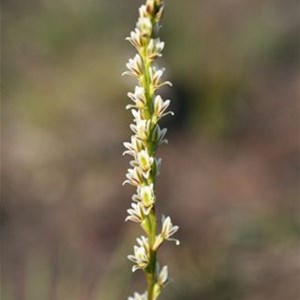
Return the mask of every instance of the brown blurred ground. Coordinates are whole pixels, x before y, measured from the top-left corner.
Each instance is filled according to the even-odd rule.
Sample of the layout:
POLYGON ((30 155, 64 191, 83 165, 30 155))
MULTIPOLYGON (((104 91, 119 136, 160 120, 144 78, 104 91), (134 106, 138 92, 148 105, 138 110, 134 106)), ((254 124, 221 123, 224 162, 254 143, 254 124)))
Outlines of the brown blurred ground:
MULTIPOLYGON (((169 129, 169 145, 162 147, 158 154, 164 159, 158 185, 158 212, 171 215, 180 226, 181 247, 169 245, 160 254, 161 262, 168 264, 174 281, 166 290, 161 299, 188 300, 295 300, 300 298, 299 215, 299 20, 299 5, 295 0, 255 1, 238 0, 218 1, 167 1, 166 13, 163 21, 162 36, 167 44, 162 64, 168 69, 167 76, 174 84, 174 88, 163 91, 165 97, 171 97, 176 117, 165 121, 169 129)), ((135 237, 141 232, 135 224, 123 223, 133 189, 121 186, 128 163, 121 155, 123 149, 122 142, 128 139, 130 116, 124 109, 127 103, 126 92, 133 88, 134 82, 120 77, 126 61, 135 51, 123 40, 134 26, 140 1, 68 0, 61 1, 33 0, 5 0, 2 5, 3 36, 2 58, 2 197, 0 206, 1 264, 1 300, 107 300, 124 299, 136 289, 143 291, 142 273, 131 274, 126 255, 131 252, 135 237)))

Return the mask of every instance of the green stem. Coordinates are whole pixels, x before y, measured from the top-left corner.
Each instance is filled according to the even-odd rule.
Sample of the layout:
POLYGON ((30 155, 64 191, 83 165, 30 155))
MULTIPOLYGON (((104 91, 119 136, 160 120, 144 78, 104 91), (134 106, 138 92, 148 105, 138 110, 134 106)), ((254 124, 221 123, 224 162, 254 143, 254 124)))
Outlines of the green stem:
MULTIPOLYGON (((157 255, 156 250, 153 250, 153 246, 155 241, 156 235, 156 231, 157 223, 155 211, 155 206, 153 206, 147 219, 149 227, 148 230, 148 238, 150 251, 149 256, 149 264, 144 272, 146 272, 147 286, 148 300, 154 300, 154 287, 156 283, 156 267, 157 255)), ((143 61, 144 67, 144 78, 143 83, 145 91, 145 95, 147 102, 146 108, 144 112, 145 116, 151 120, 153 113, 153 90, 151 86, 150 70, 152 66, 152 62, 147 56, 147 46, 144 46, 144 48, 141 52, 141 56, 143 61)), ((147 150, 149 154, 154 157, 156 150, 156 145, 149 139, 147 146, 147 150)), ((148 180, 148 184, 155 182, 155 174, 152 174, 148 180)), ((153 24, 155 23, 154 18, 150 19, 153 24)), ((147 45, 150 43, 147 41, 147 45)))
POLYGON ((147 285, 148 299, 149 300, 153 300, 153 296, 154 286, 156 282, 156 251, 151 249, 153 249, 153 245, 155 241, 156 233, 156 222, 155 209, 153 208, 150 213, 148 219, 149 217, 150 228, 150 232, 148 237, 149 239, 150 255, 150 259, 149 264, 146 270, 147 285))

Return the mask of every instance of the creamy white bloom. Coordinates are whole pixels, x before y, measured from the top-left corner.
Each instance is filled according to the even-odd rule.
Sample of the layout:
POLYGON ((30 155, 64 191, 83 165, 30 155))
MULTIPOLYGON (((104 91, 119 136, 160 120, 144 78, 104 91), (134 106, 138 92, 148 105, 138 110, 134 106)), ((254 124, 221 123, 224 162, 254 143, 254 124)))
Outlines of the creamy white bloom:
POLYGON ((141 200, 139 196, 140 195, 135 194, 132 196, 132 200, 135 202, 141 202, 141 200))
POLYGON ((128 71, 123 72, 122 75, 127 75, 135 77, 137 77, 137 78, 142 74, 143 70, 142 71, 143 65, 142 60, 139 54, 136 54, 134 58, 133 59, 129 59, 128 64, 127 62, 126 66, 128 69, 128 71))
POLYGON ((139 16, 142 18, 149 18, 149 15, 147 11, 147 6, 145 5, 141 5, 139 9, 139 16))
POLYGON ((149 263, 149 258, 145 251, 146 250, 142 247, 134 246, 134 255, 128 255, 128 259, 135 263, 132 268, 132 272, 134 272, 139 269, 143 269, 146 268, 149 263))
POLYGON ((142 202, 144 206, 145 207, 147 208, 152 207, 155 202, 155 198, 153 188, 153 184, 148 185, 150 186, 142 186, 138 187, 138 195, 142 202))
POLYGON ((152 84, 155 90, 165 85, 173 86, 171 85, 173 84, 169 81, 162 81, 162 77, 165 71, 165 68, 162 68, 160 69, 154 66, 153 65, 149 72, 150 74, 150 79, 152 84))
POLYGON ((143 143, 134 135, 132 136, 131 137, 131 143, 127 142, 122 143, 124 144, 124 146, 129 150, 124 151, 123 154, 123 155, 128 154, 132 156, 135 156, 141 149, 142 151, 143 143))
POLYGON ((160 286, 163 286, 167 284, 168 280, 168 268, 169 267, 165 266, 160 270, 158 277, 157 276, 157 281, 160 286))
POLYGON ((154 161, 154 158, 150 156, 146 150, 141 150, 141 151, 137 153, 137 161, 139 165, 140 168, 145 172, 149 171, 151 168, 154 161))
POLYGON ((147 102, 145 94, 145 90, 144 87, 138 86, 136 86, 135 89, 134 93, 129 92, 128 94, 127 94, 130 99, 134 102, 134 105, 130 104, 126 106, 126 109, 132 108, 136 108, 140 109, 144 108, 147 102))
POLYGON ((160 41, 160 39, 158 38, 156 39, 151 39, 148 45, 146 50, 149 57, 149 58, 153 60, 154 59, 162 56, 162 52, 164 48, 165 43, 160 41))
POLYGON ((126 40, 130 42, 138 51, 142 45, 142 35, 139 29, 136 28, 135 30, 130 32, 130 37, 127 37, 126 40))
POLYGON ((144 237, 146 236, 141 236, 141 237, 136 239, 139 246, 140 246, 144 247, 147 253, 149 254, 149 249, 150 249, 149 247, 148 238, 144 237))
POLYGON ((127 209, 128 215, 125 220, 126 221, 130 220, 134 222, 140 223, 144 218, 146 214, 144 208, 142 204, 138 202, 139 203, 131 203, 131 208, 129 209, 127 209))
POLYGON ((161 233, 157 235, 153 246, 153 249, 158 249, 161 244, 166 240, 170 241, 174 241, 178 246, 180 244, 179 240, 171 238, 171 236, 175 234, 178 231, 179 227, 180 226, 174 226, 171 221, 171 218, 169 217, 165 217, 163 214, 162 219, 162 228, 161 233))
POLYGON ((144 180, 143 176, 139 168, 137 167, 132 168, 134 169, 128 169, 128 171, 126 175, 127 181, 126 179, 123 183, 123 185, 127 183, 131 184, 132 185, 137 186, 141 185, 141 184, 144 180))
POLYGON ((134 122, 137 123, 145 119, 142 118, 141 110, 140 109, 136 110, 137 109, 131 109, 131 112, 134 118, 134 122))
POLYGON ((135 292, 133 296, 134 297, 128 297, 128 300, 147 300, 147 292, 143 293, 144 294, 140 294, 136 292, 135 292))
POLYGON ((146 141, 148 138, 150 134, 151 122, 150 120, 143 120, 145 119, 140 120, 136 119, 136 124, 131 124, 130 127, 131 129, 136 135, 140 140, 146 141))
POLYGON ((165 112, 167 108, 168 108, 170 104, 170 100, 168 99, 164 101, 163 100, 160 95, 157 95, 154 100, 154 114, 158 120, 165 116, 169 114, 174 115, 174 113, 170 111, 166 112, 165 112))
POLYGON ((146 237, 142 236, 141 238, 137 238, 138 246, 134 246, 134 255, 128 255, 128 259, 135 263, 135 264, 132 268, 133 273, 134 272, 138 269, 144 269, 148 266, 149 262, 149 247, 148 240, 146 237))
POLYGON ((137 27, 140 31, 143 37, 150 37, 152 33, 153 26, 152 23, 150 19, 146 17, 140 17, 138 20, 136 27, 137 25, 137 27))
POLYGON ((176 245, 178 245, 180 244, 179 240, 175 239, 170 239, 170 237, 178 231, 179 227, 180 226, 174 226, 171 221, 171 218, 169 217, 165 217, 163 214, 162 219, 162 224, 163 222, 161 234, 164 239, 172 241, 175 241, 176 245))

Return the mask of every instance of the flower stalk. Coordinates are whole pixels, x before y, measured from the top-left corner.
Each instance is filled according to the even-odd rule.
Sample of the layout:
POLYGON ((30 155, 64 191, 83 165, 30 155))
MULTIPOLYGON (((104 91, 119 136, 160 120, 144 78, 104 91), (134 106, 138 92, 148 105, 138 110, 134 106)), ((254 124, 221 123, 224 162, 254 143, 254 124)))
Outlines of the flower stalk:
POLYGON ((159 120, 163 117, 174 112, 166 111, 170 104, 170 100, 163 100, 157 91, 164 85, 173 85, 168 81, 163 81, 162 77, 165 70, 155 65, 155 60, 162 55, 164 44, 158 37, 160 22, 164 9, 164 4, 162 0, 146 0, 146 3, 139 8, 139 17, 135 28, 126 39, 138 50, 134 58, 129 60, 126 66, 128 70, 122 74, 137 78, 138 84, 133 92, 129 92, 128 96, 132 102, 125 108, 131 111, 134 120, 130 127, 133 133, 130 142, 123 143, 126 149, 124 153, 133 156, 124 182, 136 186, 136 193, 132 197, 131 208, 127 209, 128 215, 126 219, 140 224, 146 235, 137 239, 137 244, 134 248, 134 254, 127 257, 134 263, 132 269, 133 273, 140 268, 146 273, 147 289, 143 294, 135 293, 133 297, 129 297, 128 300, 156 300, 164 287, 168 282, 168 266, 160 267, 157 261, 157 251, 164 241, 168 240, 175 241, 178 246, 179 241, 170 237, 177 232, 179 227, 172 224, 170 217, 162 217, 161 231, 158 233, 157 227, 155 186, 161 163, 161 159, 156 157, 156 153, 158 146, 167 142, 165 136, 168 129, 160 127, 159 120))

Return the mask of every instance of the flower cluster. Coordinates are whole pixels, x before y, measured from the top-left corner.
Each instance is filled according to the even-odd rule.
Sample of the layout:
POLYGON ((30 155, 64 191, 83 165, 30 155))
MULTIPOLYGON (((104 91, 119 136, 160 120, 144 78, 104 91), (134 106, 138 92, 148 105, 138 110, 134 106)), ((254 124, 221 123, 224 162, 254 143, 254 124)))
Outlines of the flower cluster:
MULTIPOLYGON (((134 58, 129 60, 126 66, 128 70, 122 74, 137 78, 138 83, 133 92, 129 92, 128 96, 131 101, 125 108, 132 112, 133 122, 130 127, 133 133, 130 142, 124 142, 126 150, 123 154, 131 155, 132 159, 124 182, 136 187, 136 192, 132 197, 131 208, 127 209, 128 215, 126 219, 140 224, 147 235, 137 239, 137 246, 134 246, 134 254, 127 257, 134 263, 132 270, 142 269, 146 272, 148 285, 147 292, 141 295, 136 293, 129 300, 145 299, 152 300, 157 299, 163 286, 168 282, 168 270, 166 266, 160 269, 156 261, 156 253, 160 245, 166 240, 172 240, 171 236, 178 230, 178 226, 173 226, 170 217, 163 217, 161 232, 157 234, 155 209, 156 199, 154 191, 156 178, 160 171, 161 159, 156 157, 157 146, 167 142, 165 137, 167 130, 159 125, 159 120, 163 117, 174 112, 168 111, 170 100, 164 100, 158 93, 158 89, 166 84, 171 86, 171 82, 162 80, 165 69, 157 67, 154 63, 155 59, 162 56, 164 44, 157 36, 160 28, 159 22, 162 16, 164 8, 163 0, 147 0, 145 5, 140 6, 139 17, 135 28, 127 39, 136 49, 137 53, 134 58)), ((179 244, 178 240, 174 241, 179 244)))

